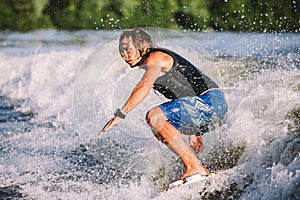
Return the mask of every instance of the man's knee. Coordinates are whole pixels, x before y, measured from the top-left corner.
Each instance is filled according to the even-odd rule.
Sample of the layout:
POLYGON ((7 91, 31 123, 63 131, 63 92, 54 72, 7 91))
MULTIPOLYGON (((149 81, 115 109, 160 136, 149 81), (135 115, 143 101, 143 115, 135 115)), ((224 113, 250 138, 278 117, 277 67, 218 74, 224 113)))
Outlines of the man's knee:
POLYGON ((151 110, 147 112, 146 116, 146 120, 149 125, 153 128, 158 131, 162 128, 166 120, 166 118, 164 114, 159 107, 155 107, 157 108, 151 109, 151 110))

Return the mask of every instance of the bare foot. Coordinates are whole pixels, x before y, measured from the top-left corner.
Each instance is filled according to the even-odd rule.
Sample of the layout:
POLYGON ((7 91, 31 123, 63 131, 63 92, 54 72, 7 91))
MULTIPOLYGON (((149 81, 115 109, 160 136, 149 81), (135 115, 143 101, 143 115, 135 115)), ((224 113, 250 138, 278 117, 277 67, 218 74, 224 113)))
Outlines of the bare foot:
POLYGON ((188 177, 193 175, 198 174, 205 176, 209 175, 209 173, 210 173, 208 169, 206 169, 203 165, 199 164, 197 168, 191 167, 186 168, 185 172, 183 174, 180 179, 182 180, 188 177))

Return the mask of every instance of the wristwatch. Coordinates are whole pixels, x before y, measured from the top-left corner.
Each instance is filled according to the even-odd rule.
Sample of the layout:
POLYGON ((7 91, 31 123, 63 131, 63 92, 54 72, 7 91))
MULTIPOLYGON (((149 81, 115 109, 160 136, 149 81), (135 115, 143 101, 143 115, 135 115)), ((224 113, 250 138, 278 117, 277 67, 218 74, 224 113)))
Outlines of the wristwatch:
POLYGON ((120 117, 121 119, 125 119, 126 115, 127 114, 122 113, 120 109, 117 109, 114 113, 115 118, 116 117, 120 117))

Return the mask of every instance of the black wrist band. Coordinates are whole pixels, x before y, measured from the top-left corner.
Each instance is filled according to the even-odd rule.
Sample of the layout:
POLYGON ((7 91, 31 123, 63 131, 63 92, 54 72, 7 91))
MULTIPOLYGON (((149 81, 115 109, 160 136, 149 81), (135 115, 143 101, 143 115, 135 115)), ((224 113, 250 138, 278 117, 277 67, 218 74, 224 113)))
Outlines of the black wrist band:
POLYGON ((122 113, 120 109, 117 109, 114 113, 115 118, 116 117, 120 117, 121 119, 125 119, 126 115, 123 113, 122 113))

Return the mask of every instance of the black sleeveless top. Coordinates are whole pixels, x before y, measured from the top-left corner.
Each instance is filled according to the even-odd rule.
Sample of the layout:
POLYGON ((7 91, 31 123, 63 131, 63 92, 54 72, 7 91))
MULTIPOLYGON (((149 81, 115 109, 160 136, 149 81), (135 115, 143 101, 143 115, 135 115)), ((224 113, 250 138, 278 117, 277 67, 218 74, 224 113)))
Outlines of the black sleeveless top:
POLYGON ((176 99, 189 96, 198 96, 204 92, 210 89, 215 88, 220 88, 217 84, 206 75, 198 69, 192 64, 184 58, 177 54, 167 49, 157 48, 151 48, 150 51, 145 54, 140 62, 135 65, 138 66, 143 65, 145 60, 149 57, 151 53, 159 51, 167 54, 171 56, 174 60, 172 68, 168 72, 161 76, 157 78, 154 84, 153 89, 159 92, 169 99, 176 99))

